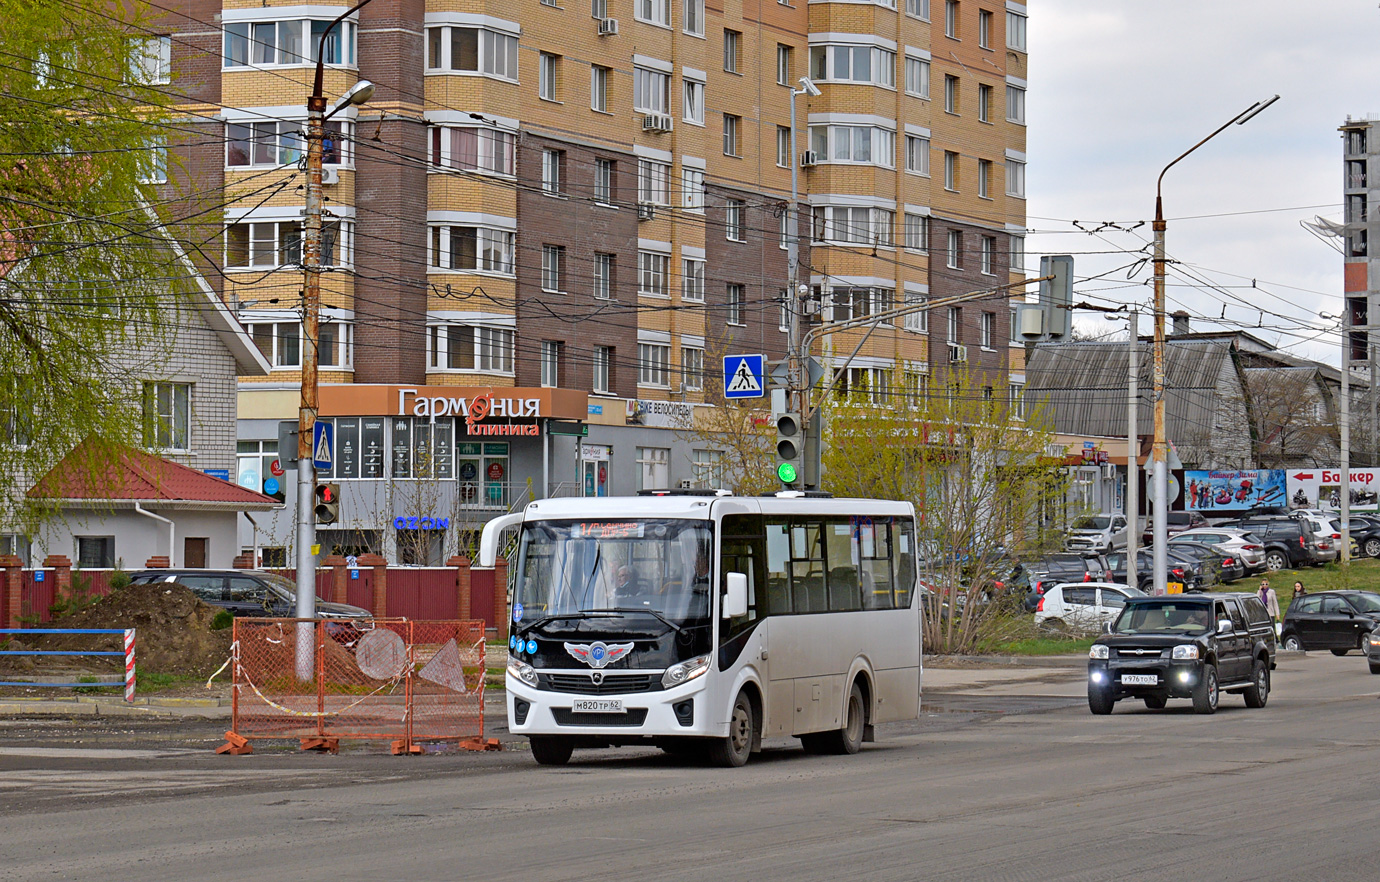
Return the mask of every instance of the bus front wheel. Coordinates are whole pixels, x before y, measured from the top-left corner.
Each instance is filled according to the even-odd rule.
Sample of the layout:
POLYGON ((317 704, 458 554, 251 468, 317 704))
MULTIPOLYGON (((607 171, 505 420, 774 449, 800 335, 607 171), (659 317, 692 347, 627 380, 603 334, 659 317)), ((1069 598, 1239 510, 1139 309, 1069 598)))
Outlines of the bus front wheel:
POLYGON ((542 736, 534 735, 529 737, 530 746, 533 757, 539 765, 565 765, 571 757, 574 745, 570 738, 557 736, 542 736))
POLYGON ((716 739, 709 753, 709 758, 714 765, 726 767, 741 767, 747 762, 750 756, 755 735, 756 727, 754 708, 746 693, 740 691, 735 701, 730 718, 729 733, 726 738, 716 739))

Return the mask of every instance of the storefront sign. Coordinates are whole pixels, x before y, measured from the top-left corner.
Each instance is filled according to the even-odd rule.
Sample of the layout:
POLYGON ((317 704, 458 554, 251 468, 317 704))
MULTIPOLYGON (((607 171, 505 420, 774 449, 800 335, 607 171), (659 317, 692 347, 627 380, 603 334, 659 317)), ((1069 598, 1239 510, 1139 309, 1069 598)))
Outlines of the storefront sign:
POLYGON ((1266 507, 1287 507, 1285 476, 1284 470, 1186 470, 1184 474, 1184 508, 1188 510, 1211 511, 1241 511, 1266 507))
MULTIPOLYGON (((1287 504, 1294 508, 1317 508, 1340 511, 1342 475, 1340 469, 1295 469, 1286 472, 1287 504)), ((1349 469, 1350 511, 1376 512, 1380 499, 1380 471, 1369 469, 1349 469)), ((1285 505, 1284 500, 1275 504, 1285 505)))
POLYGON ((607 445, 586 444, 582 444, 580 450, 581 459, 587 461, 601 461, 605 462, 609 461, 611 454, 611 447, 607 445))
POLYGON ((440 518, 409 516, 399 516, 394 518, 393 525, 395 529, 424 530, 436 529, 441 530, 447 529, 449 525, 449 518, 440 518))
POLYGON ((505 474, 505 470, 503 464, 498 462, 493 462, 488 465, 487 474, 488 479, 492 481, 498 481, 502 480, 505 474))
POLYGON ((693 407, 689 403, 636 399, 629 399, 627 403, 626 420, 628 424, 658 427, 669 427, 684 428, 690 425, 693 415, 693 407))
POLYGON ((270 469, 271 473, 275 476, 280 477, 284 475, 285 471, 279 459, 275 459, 271 462, 270 469))

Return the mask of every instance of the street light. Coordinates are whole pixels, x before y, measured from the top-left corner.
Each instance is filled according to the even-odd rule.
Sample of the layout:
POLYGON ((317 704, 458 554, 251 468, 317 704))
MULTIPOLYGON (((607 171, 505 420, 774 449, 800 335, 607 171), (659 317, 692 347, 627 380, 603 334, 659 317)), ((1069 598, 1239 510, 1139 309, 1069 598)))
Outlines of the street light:
POLYGON ((311 620, 315 618, 316 600, 315 555, 315 470, 312 445, 319 400, 318 352, 320 303, 321 235, 323 207, 322 178, 325 121, 345 107, 365 103, 374 93, 373 83, 358 81, 328 112, 323 89, 325 46, 332 32, 341 22, 372 0, 363 0, 332 21, 321 35, 318 46, 313 91, 307 101, 307 176, 303 241, 303 268, 304 272, 302 368, 298 431, 298 468, 296 586, 295 616, 307 622, 299 624, 296 659, 297 675, 300 680, 312 679, 314 665, 311 620))
POLYGON ((1167 440, 1165 428, 1164 379, 1165 267, 1165 233, 1167 225, 1163 215, 1161 190, 1164 176, 1168 170, 1234 123, 1242 125, 1278 100, 1280 96, 1276 95, 1268 99, 1256 102, 1201 140, 1164 167, 1157 180, 1154 230, 1154 275, 1153 422, 1154 437, 1152 457, 1153 469, 1153 590, 1157 595, 1167 592, 1167 523, 1168 507, 1167 440))
MULTIPOLYGON (((786 410, 799 415, 800 429, 808 435, 810 428, 803 418, 806 411, 802 380, 804 359, 800 350, 800 337, 798 317, 802 297, 798 280, 798 169, 800 157, 797 147, 796 97, 803 94, 818 98, 822 93, 808 77, 801 76, 798 81, 801 88, 791 88, 790 95, 791 200, 787 210, 787 250, 788 272, 787 298, 788 320, 787 359, 788 374, 786 410)), ((802 445, 801 450, 810 450, 809 445, 802 445)), ((808 476, 812 470, 808 467, 804 470, 808 476)))

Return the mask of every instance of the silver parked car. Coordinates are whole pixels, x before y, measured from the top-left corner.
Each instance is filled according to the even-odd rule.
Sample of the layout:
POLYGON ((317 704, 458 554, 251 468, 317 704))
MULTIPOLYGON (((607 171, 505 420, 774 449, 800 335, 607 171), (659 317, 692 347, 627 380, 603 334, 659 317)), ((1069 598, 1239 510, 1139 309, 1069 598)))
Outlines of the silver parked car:
POLYGON ((1084 552, 1105 553, 1126 547, 1128 543, 1127 532, 1128 517, 1118 513, 1099 513, 1078 518, 1071 526, 1066 542, 1067 550, 1073 552, 1084 552))

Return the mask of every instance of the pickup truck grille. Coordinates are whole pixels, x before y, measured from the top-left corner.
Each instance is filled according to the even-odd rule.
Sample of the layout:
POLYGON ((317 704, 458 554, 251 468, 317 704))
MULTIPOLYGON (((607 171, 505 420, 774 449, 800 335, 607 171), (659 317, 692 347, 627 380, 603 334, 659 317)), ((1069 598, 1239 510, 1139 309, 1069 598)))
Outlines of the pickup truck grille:
POLYGON ((1117 657, 1126 658, 1155 658, 1166 657, 1168 651, 1162 648, 1150 647, 1145 648, 1125 647, 1118 647, 1115 651, 1117 657))

